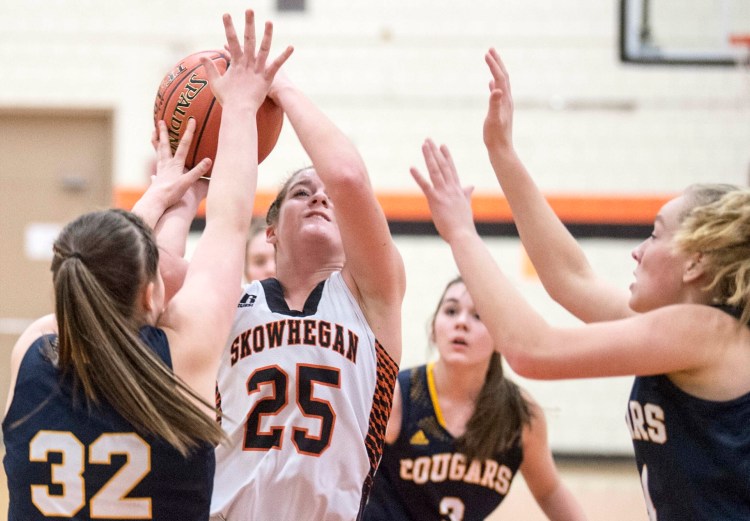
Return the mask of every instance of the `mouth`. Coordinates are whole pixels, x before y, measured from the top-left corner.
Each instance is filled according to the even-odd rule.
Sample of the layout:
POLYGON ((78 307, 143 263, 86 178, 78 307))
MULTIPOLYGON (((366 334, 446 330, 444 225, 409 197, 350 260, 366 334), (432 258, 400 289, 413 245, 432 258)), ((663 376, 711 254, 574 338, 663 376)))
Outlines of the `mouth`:
POLYGON ((462 338, 458 337, 451 340, 451 344, 454 348, 455 347, 462 349, 468 347, 468 343, 462 338))
POLYGON ((330 218, 324 213, 316 211, 314 211, 307 213, 304 218, 309 218, 318 217, 323 219, 328 222, 330 222, 330 218))

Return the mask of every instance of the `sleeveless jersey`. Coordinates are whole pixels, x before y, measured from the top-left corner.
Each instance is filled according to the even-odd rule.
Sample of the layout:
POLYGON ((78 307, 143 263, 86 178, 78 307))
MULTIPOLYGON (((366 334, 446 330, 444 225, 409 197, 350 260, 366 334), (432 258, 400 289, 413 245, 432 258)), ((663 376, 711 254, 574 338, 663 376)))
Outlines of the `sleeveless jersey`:
MULTIPOLYGON (((53 519, 102 520, 139 519, 204 521, 208 519, 214 467, 213 447, 207 444, 197 450, 187 459, 165 442, 139 433, 107 403, 87 406, 82 391, 74 391, 71 378, 62 376, 56 365, 56 335, 47 335, 36 340, 25 354, 18 373, 12 402, 2 426, 6 451, 4 462, 10 496, 8 520, 13 521, 37 521, 53 519)), ((141 330, 141 337, 170 368, 171 360, 166 334, 160 329, 147 327, 141 330)))
POLYGON ((631 435, 650 519, 662 521, 707 520, 738 521, 750 519, 750 393, 730 401, 708 401, 689 395, 680 389, 665 375, 636 377, 632 389, 626 419, 631 435))
POLYGON ((217 397, 222 426, 230 441, 216 448, 217 466, 212 503, 212 519, 250 520, 351 521, 358 517, 366 499, 380 458, 398 367, 377 341, 355 299, 347 287, 340 273, 336 272, 314 289, 301 311, 289 310, 278 280, 255 281, 245 287, 218 374, 217 397))
POLYGON ((364 521, 459 521, 484 520, 502 502, 522 461, 522 450, 519 443, 507 451, 495 455, 492 459, 467 461, 467 457, 457 450, 455 438, 445 429, 432 378, 432 365, 401 371, 398 377, 402 396, 403 414, 400 435, 393 444, 385 446, 382 459, 364 516, 364 521))

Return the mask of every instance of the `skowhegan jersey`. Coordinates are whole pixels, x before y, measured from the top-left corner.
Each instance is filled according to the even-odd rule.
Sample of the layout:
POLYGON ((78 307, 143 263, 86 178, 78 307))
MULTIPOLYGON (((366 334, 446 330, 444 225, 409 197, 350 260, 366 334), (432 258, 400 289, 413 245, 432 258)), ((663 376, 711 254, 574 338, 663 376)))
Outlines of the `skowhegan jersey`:
POLYGON ((246 285, 239 302, 234 324, 220 366, 217 382, 217 404, 221 411, 221 425, 230 441, 216 447, 217 470, 212 501, 212 519, 236 521, 352 521, 358 517, 368 495, 380 458, 398 367, 377 340, 355 298, 348 288, 340 272, 335 272, 317 286, 307 298, 302 310, 289 310, 279 281, 273 278, 246 285))
MULTIPOLYGON (((74 394, 70 378, 62 376, 56 366, 56 336, 49 335, 38 338, 27 351, 20 366, 12 402, 2 426, 6 451, 4 463, 10 497, 8 517, 11 521, 87 520, 123 520, 148 519, 164 521, 204 521, 208 519, 215 464, 213 447, 205 443, 187 459, 165 442, 139 433, 107 403, 87 405, 81 391, 74 394)), ((146 327, 141 330, 141 337, 170 368, 171 360, 166 334, 158 328, 146 327)))

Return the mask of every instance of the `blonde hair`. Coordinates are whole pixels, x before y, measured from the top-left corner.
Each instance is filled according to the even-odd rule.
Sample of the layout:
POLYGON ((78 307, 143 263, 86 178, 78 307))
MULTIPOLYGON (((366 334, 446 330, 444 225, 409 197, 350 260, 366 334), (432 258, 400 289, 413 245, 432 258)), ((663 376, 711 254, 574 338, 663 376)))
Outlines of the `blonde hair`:
POLYGON ((702 254, 702 261, 711 279, 705 289, 713 294, 715 303, 734 307, 741 311, 740 321, 745 325, 750 319, 750 189, 727 185, 694 185, 689 187, 685 194, 695 204, 686 214, 675 237, 675 244, 681 251, 702 254))

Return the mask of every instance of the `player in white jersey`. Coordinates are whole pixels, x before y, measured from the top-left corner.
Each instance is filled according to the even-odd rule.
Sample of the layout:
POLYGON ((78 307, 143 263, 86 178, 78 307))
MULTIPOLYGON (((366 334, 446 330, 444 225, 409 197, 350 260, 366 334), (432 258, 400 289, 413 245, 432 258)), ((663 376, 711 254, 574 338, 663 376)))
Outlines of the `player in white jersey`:
POLYGON ((377 440, 382 434, 397 366, 377 341, 340 273, 336 272, 314 290, 301 312, 289 311, 276 278, 246 285, 232 330, 230 347, 224 354, 219 374, 222 425, 231 442, 217 449, 217 467, 235 486, 217 483, 213 504, 229 503, 238 492, 240 498, 227 513, 227 519, 233 519, 232 512, 254 512, 253 519, 300 519, 299 507, 304 504, 307 519, 352 519, 359 510, 364 490, 380 456, 380 445, 377 440))
POLYGON ((286 78, 277 76, 269 94, 283 109, 314 166, 295 173, 285 184, 267 213, 267 237, 276 250, 276 278, 246 285, 218 377, 217 398, 223 428, 232 442, 218 447, 212 514, 213 520, 352 520, 361 515, 380 457, 401 351, 401 305, 405 288, 403 263, 391 237, 385 217, 372 190, 364 164, 355 148, 339 129, 286 78))

